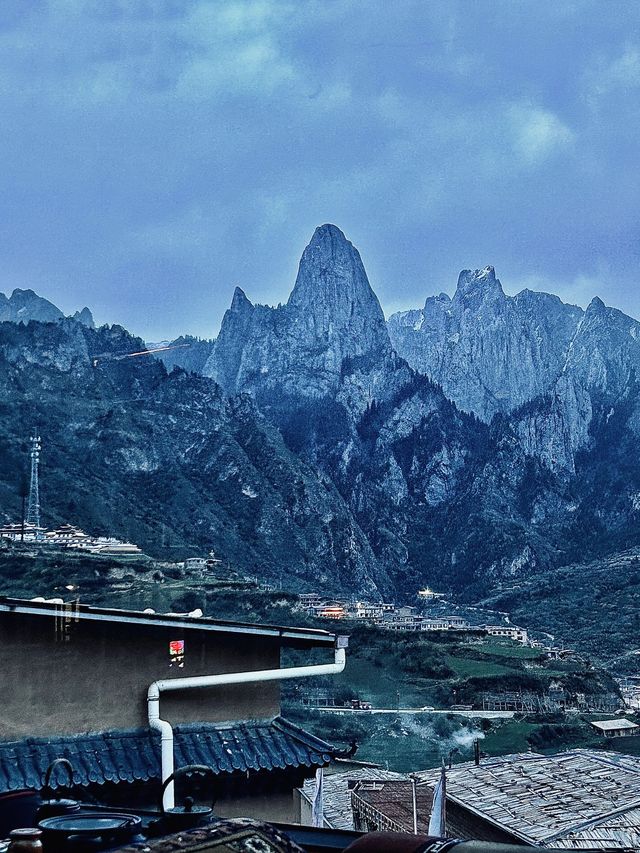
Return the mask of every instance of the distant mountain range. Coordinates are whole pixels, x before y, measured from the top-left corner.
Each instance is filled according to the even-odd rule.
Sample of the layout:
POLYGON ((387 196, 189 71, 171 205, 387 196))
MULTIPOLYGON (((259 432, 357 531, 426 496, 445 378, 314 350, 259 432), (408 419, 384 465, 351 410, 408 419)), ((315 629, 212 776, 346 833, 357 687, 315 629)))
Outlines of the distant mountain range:
MULTIPOLYGON (((0 292, 0 322, 7 321, 26 324, 31 321, 46 322, 53 322, 65 318, 63 312, 52 303, 29 289, 25 290, 15 288, 9 297, 0 292)), ((81 311, 76 311, 72 318, 87 326, 93 328, 95 324, 90 310, 85 306, 81 311)))
MULTIPOLYGON (((288 579, 292 584, 412 594, 419 584, 429 583, 474 597, 564 565, 577 565, 640 543, 639 399, 640 324, 595 298, 585 311, 551 295, 526 291, 506 297, 492 267, 461 273, 455 295, 428 297, 424 307, 385 318, 357 251, 335 225, 318 227, 303 255, 289 302, 276 308, 253 304, 238 287, 215 342, 181 337, 178 349, 161 354, 170 374, 157 363, 106 361, 92 369, 91 356, 110 347, 140 345, 117 327, 96 330, 55 316, 55 326, 0 324, 0 390, 15 406, 2 415, 6 447, 15 458, 28 418, 45 416, 34 400, 47 398, 60 417, 49 424, 51 444, 73 433, 56 469, 62 486, 65 470, 74 470, 76 519, 91 530, 101 517, 90 504, 98 483, 126 508, 124 523, 110 507, 107 515, 119 534, 135 538, 123 525, 138 525, 147 548, 160 521, 176 540, 214 548, 242 569, 288 579), (137 500, 152 490, 153 502, 128 500, 131 481, 137 500), (106 455, 100 441, 115 442, 106 455)), ((15 517, 16 498, 10 475, 4 471, 0 510, 15 517)))

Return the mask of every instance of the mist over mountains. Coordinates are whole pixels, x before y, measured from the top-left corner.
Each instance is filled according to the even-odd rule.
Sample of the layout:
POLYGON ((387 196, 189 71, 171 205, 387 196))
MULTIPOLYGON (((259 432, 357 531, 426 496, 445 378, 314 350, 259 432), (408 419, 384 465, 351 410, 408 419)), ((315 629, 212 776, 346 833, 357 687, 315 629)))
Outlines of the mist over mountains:
MULTIPOLYGON (((215 342, 179 338, 182 348, 161 355, 168 363, 104 360, 93 366, 93 355, 142 345, 118 327, 95 329, 81 317, 63 320, 33 302, 33 312, 0 306, 0 380, 3 454, 15 459, 34 418, 38 420, 59 487, 43 501, 55 517, 91 526, 101 524, 90 495, 109 490, 108 517, 115 531, 157 549, 159 519, 172 542, 213 548, 243 571, 287 580, 294 585, 410 595, 424 582, 476 596, 554 567, 584 562, 640 543, 640 465, 636 452, 640 423, 637 377, 640 364, 640 323, 595 299, 584 311, 551 295, 529 291, 506 297, 492 267, 461 273, 455 294, 428 297, 423 308, 395 314, 386 321, 358 252, 335 225, 319 227, 304 252, 289 302, 277 308, 255 304, 237 287, 215 342)), ((16 468, 1 473, 0 512, 16 518, 16 468)))

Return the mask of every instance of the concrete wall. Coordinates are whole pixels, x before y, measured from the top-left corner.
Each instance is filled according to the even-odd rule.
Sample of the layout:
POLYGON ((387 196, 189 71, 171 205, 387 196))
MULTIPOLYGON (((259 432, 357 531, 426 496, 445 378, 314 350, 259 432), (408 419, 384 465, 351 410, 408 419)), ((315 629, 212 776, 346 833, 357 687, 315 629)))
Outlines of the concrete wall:
MULTIPOLYGON (((2 651, 0 670, 0 740, 121 728, 147 726, 146 690, 155 679, 279 667, 279 645, 276 639, 190 630, 179 632, 168 627, 81 621, 72 624, 68 641, 64 641, 52 617, 4 613, 0 614, 0 640, 2 651), (169 640, 185 639, 185 667, 169 668, 169 640)), ((161 698, 161 716, 173 723, 196 721, 218 721, 270 717, 279 713, 279 684, 271 683, 190 691, 161 698)))
POLYGON ((289 790, 255 795, 218 800, 215 805, 214 811, 217 816, 226 818, 245 817, 271 822, 299 823, 299 809, 293 792, 289 790))

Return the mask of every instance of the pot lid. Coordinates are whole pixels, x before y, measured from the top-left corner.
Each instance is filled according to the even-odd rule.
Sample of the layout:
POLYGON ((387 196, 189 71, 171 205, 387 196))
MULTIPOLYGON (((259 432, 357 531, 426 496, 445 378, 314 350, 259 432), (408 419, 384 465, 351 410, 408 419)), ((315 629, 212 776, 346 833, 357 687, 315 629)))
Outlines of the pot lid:
POLYGON ((86 813, 63 815, 44 819, 39 822, 39 827, 46 832, 67 835, 76 835, 97 836, 125 830, 133 830, 141 824, 141 818, 137 816, 113 812, 100 812, 96 813, 86 813))

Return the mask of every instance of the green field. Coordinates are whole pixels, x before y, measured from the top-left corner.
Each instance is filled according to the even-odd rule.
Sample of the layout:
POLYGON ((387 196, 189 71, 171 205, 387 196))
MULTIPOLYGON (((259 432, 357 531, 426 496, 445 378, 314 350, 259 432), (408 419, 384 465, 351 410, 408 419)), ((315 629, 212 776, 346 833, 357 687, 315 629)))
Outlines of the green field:
POLYGON ((491 661, 474 659, 473 657, 463 658, 447 655, 445 659, 447 663, 459 678, 465 678, 479 676, 507 675, 516 672, 518 669, 517 665, 508 665, 491 661))

